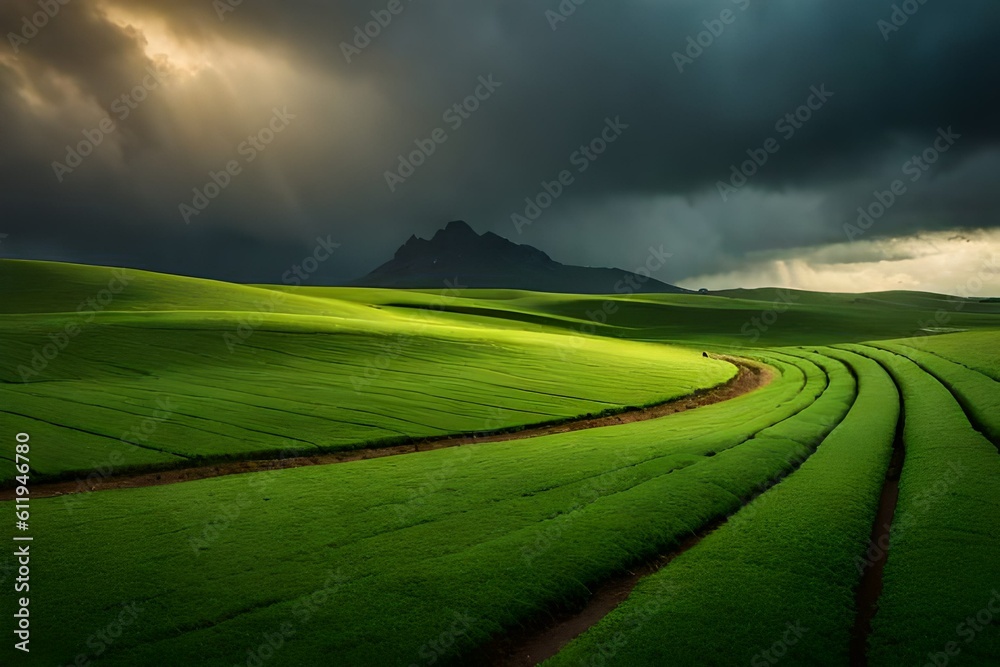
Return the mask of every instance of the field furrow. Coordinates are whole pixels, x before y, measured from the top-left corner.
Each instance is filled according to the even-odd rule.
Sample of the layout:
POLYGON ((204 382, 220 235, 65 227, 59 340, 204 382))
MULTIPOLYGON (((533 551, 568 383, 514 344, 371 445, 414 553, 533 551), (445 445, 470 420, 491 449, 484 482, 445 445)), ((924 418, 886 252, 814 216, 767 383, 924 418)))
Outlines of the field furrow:
POLYGON ((890 535, 889 556, 870 645, 871 665, 923 664, 929 659, 950 659, 960 654, 965 664, 992 664, 992 656, 1000 655, 1000 625, 976 626, 975 616, 993 601, 1000 578, 1000 515, 1000 460, 993 445, 972 427, 959 404, 945 386, 906 357, 869 347, 847 346, 853 350, 877 360, 893 377, 903 392, 906 414, 904 433, 906 457, 901 476, 899 500, 890 535))
MULTIPOLYGON (((661 294, 560 294, 509 290, 251 286, 93 266, 0 259, 0 506, 7 511, 7 543, 30 546, 29 563, 11 548, 0 551, 0 585, 19 584, 30 568, 30 588, 0 597, 0 616, 31 628, 28 661, 9 642, 0 649, 0 665, 256 667, 331 665, 350 667, 718 666, 939 667, 998 664, 1000 654, 1000 306, 998 301, 899 291, 858 294, 764 288, 661 294), (127 290, 109 291, 128 272, 127 290)), ((816 253, 817 280, 844 260, 837 253, 816 253)), ((789 264, 790 281, 807 275, 789 264)))
POLYGON ((970 423, 978 431, 1000 448, 1000 384, 979 372, 907 345, 900 344, 878 343, 874 347, 892 352, 906 357, 915 363, 925 372, 931 375, 949 390, 955 399, 962 407, 970 423))
MULTIPOLYGON (((335 604, 316 611, 316 622, 350 631, 325 633, 289 649, 288 659, 332 649, 349 664, 371 664, 392 655, 369 653, 387 631, 399 638, 395 660, 416 660, 422 645, 454 623, 454 611, 468 612, 478 620, 452 650, 467 649, 553 605, 576 604, 588 595, 587 585, 670 548, 707 523, 732 512, 775 476, 795 468, 829 429, 819 414, 843 405, 854 384, 846 372, 833 373, 833 385, 817 365, 800 359, 804 372, 775 359, 786 373, 777 383, 732 401, 652 421, 554 436, 350 464, 210 480, 176 486, 92 494, 72 500, 47 500, 47 530, 61 530, 59 524, 114 511, 121 493, 128 493, 134 514, 101 522, 101 530, 123 531, 143 550, 117 553, 92 540, 74 541, 44 557, 42 567, 54 577, 68 562, 74 570, 95 562, 114 562, 115 579, 61 580, 62 587, 47 605, 58 646, 73 640, 73 614, 98 612, 78 606, 68 617, 65 599, 90 599, 97 609, 115 600, 151 599, 141 634, 114 646, 106 664, 130 664, 167 651, 182 658, 190 647, 216 645, 211 636, 250 636, 286 616, 334 570, 348 579, 337 587, 335 604), (143 574, 165 562, 198 568, 198 578, 180 577, 167 592, 143 574), (260 535, 273 535, 277 548, 267 556, 245 547, 260 535), (224 591, 244 590, 242 613, 236 613, 224 591), (704 434, 692 440, 658 433, 682 432, 698 423, 704 434), (191 596, 192 586, 202 591, 198 606, 177 606, 191 596), (268 588, 255 594, 252 582, 267 572, 268 588), (228 506, 241 508, 223 524, 217 520, 228 506), (804 425, 777 423, 798 413, 804 425), (207 540, 205 526, 213 526, 223 536, 207 540), (576 462, 571 471, 561 464, 568 455, 576 462), (289 512, 298 517, 294 523, 283 522, 289 512), (808 390, 798 392, 804 374, 808 390)), ((199 657, 211 664, 231 664, 225 652, 199 657)))
POLYGON ((826 411, 836 426, 801 467, 741 510, 702 541, 655 574, 641 581, 627 601, 546 664, 575 665, 598 659, 609 665, 699 664, 703 665, 768 664, 787 657, 791 664, 847 665, 852 633, 856 615, 855 592, 862 575, 856 563, 866 549, 892 449, 899 403, 892 380, 872 361, 853 355, 824 349, 828 364, 847 363, 858 376, 858 395, 846 415, 826 411))

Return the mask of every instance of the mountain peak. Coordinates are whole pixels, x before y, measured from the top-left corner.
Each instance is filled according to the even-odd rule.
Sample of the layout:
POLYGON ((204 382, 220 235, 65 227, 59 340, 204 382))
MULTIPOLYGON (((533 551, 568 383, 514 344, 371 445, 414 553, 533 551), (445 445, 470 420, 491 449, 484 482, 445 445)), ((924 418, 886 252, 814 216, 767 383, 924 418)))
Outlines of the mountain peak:
POLYGON ((456 220, 448 223, 443 229, 438 231, 436 235, 444 234, 451 235, 479 236, 472 227, 462 220, 456 220))
POLYGON ((595 269, 563 265, 551 259, 546 253, 531 246, 518 244, 492 232, 478 233, 464 221, 456 220, 439 229, 429 240, 412 236, 396 252, 394 258, 371 273, 353 283, 360 286, 428 289, 443 286, 453 279, 470 287, 523 289, 537 291, 602 294, 619 292, 626 289, 644 292, 681 292, 686 291, 662 282, 617 269, 595 269))

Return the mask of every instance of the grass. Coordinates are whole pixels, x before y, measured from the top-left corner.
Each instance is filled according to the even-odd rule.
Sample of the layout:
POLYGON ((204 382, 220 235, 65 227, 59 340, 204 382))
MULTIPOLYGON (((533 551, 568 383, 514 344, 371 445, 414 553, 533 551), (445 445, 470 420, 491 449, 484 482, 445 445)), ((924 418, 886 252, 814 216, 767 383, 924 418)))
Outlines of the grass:
POLYGON ((326 630, 305 633, 282 649, 282 660, 294 664, 322 654, 335 654, 347 665, 417 660, 423 646, 453 625, 455 611, 477 619, 447 653, 469 647, 551 604, 576 602, 587 594, 586 585, 671 545, 714 518, 734 511, 758 486, 806 456, 825 431, 810 407, 818 395, 823 405, 842 404, 850 377, 840 374, 829 391, 825 372, 803 360, 798 367, 774 360, 786 373, 778 383, 733 401, 653 421, 583 432, 319 468, 305 468, 71 498, 35 501, 38 533, 64 536, 39 554, 34 568, 53 592, 38 601, 39 631, 48 638, 41 657, 66 661, 84 638, 80 633, 121 602, 144 601, 143 622, 104 655, 102 664, 143 664, 157 655, 172 655, 179 662, 228 665, 262 634, 290 619, 304 629, 292 610, 336 571, 345 578, 328 604, 316 609, 311 623, 326 630), (767 435, 767 428, 798 413, 812 427, 806 442, 767 435))
POLYGON ((845 343, 916 336, 945 326, 960 329, 997 329, 1000 303, 982 303, 978 300, 917 293, 827 294, 789 290, 738 290, 710 295, 667 295, 593 296, 542 294, 504 290, 462 290, 459 294, 443 292, 304 287, 300 288, 275 288, 291 294, 376 305, 384 312, 408 315, 419 311, 429 318, 448 317, 471 325, 489 322, 491 326, 531 330, 566 330, 615 337, 699 345, 733 346, 745 348, 845 343))
POLYGON ((850 364, 859 378, 859 395, 842 422, 838 410, 823 414, 840 422, 802 467, 734 515, 728 522, 658 573, 643 580, 628 600, 546 665, 584 665, 590 657, 604 653, 606 665, 700 664, 705 665, 768 664, 780 657, 792 664, 847 665, 850 633, 855 617, 854 592, 860 577, 855 560, 865 550, 891 452, 899 406, 894 384, 878 365, 861 357, 824 350, 825 354, 850 364))
POLYGON ((1000 382, 1000 355, 996 353, 997 331, 979 331, 919 338, 908 340, 905 344, 928 353, 932 353, 985 374, 995 380, 1000 382))
POLYGON ((900 480, 900 494, 891 533, 891 546, 871 644, 872 665, 923 664, 931 654, 944 653, 952 642, 960 651, 964 664, 993 664, 1000 653, 1000 626, 993 624, 969 635, 968 619, 987 607, 1000 580, 1000 495, 996 481, 1000 480, 1000 458, 995 447, 971 427, 963 411, 946 387, 911 361, 899 355, 868 347, 850 348, 878 360, 899 384, 905 403, 904 443, 907 455, 900 480))
MULTIPOLYGON (((957 624, 986 606, 999 579, 997 450, 965 418, 994 429, 1000 304, 902 292, 850 295, 754 289, 702 295, 576 296, 498 290, 418 291, 248 286, 138 272, 106 304, 88 302, 113 285, 114 270, 52 263, 0 261, 0 341, 8 363, 0 367, 0 414, 9 430, 31 432, 34 480, 85 474, 88 470, 186 466, 205 461, 349 449, 459 432, 508 429, 668 400, 729 380, 736 369, 701 352, 736 352, 769 363, 782 374, 769 386, 727 402, 646 422, 375 460, 32 501, 32 527, 42 547, 32 553, 33 596, 34 659, 68 665, 81 655, 102 665, 253 664, 270 641, 274 664, 469 664, 476 647, 525 623, 585 602, 593 586, 667 551, 726 516, 734 518, 638 588, 632 598, 553 662, 729 664, 752 661, 798 621, 809 628, 782 664, 845 664, 857 579, 856 558, 864 554, 899 412, 897 382, 906 404, 906 456, 892 549, 870 654, 874 665, 921 664, 958 635, 957 624), (124 607, 133 604, 139 620, 110 641, 98 638, 124 607), (62 337, 66 348, 23 376, 36 354, 62 337), (972 332, 907 338, 945 328, 972 332), (954 461, 965 471, 954 480, 944 477, 954 461)), ((961 645, 964 660, 986 664, 1000 656, 995 625, 961 645)), ((0 580, 15 564, 7 552, 0 559, 0 580)), ((0 464, 1 480, 11 476, 9 459, 0 464)))
POLYGON ((926 352, 903 342, 897 343, 879 343, 874 346, 905 356, 920 366, 922 370, 936 378, 949 389, 962 407, 973 426, 1000 448, 1000 384, 988 376, 980 372, 931 353, 926 352))
MULTIPOLYGON (((170 307, 247 306, 247 293, 268 291, 234 286, 230 295, 224 285, 190 279, 164 279, 165 285, 138 271, 136 280, 113 305, 131 310, 101 312, 89 319, 76 314, 0 315, 0 336, 8 362, 0 372, 0 410, 14 429, 32 432, 37 443, 32 466, 39 479, 84 474, 113 460, 116 470, 182 466, 201 461, 269 456, 291 450, 312 453, 386 444, 462 432, 487 432, 658 403, 726 382, 737 372, 731 364, 702 357, 698 351, 631 341, 445 324, 444 320, 402 319, 363 307, 386 321, 342 320, 325 316, 282 313, 252 314, 235 312, 155 310, 170 307), (39 356, 57 351, 60 335, 66 348, 50 359, 39 356), (60 446, 70 438, 74 447, 60 446)), ((60 278, 62 290, 30 304, 62 311, 88 291, 107 282, 109 270, 70 266, 60 278)), ((16 285, 34 284, 22 263, 0 263, 16 285)), ((314 302, 325 308, 336 302, 290 295, 284 305, 303 309, 314 302)), ((12 479, 13 467, 5 451, 0 481, 12 479)), ((43 265, 35 281, 52 280, 53 266, 43 265)))

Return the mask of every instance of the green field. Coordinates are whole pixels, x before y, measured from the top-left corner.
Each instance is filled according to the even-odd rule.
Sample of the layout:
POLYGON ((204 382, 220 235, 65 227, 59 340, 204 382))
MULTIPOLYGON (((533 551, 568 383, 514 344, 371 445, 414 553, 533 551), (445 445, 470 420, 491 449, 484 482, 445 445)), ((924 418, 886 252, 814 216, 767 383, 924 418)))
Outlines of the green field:
MULTIPOLYGON (((261 289, 132 272, 130 282, 103 310, 76 309, 115 279, 112 270, 6 262, 0 264, 5 283, 21 290, 17 299, 4 300, 0 331, 7 362, 0 371, 2 410, 14 429, 38 434, 33 467, 40 476, 72 476, 113 460, 119 470, 190 465, 192 461, 261 457, 287 451, 318 452, 385 444, 462 432, 487 432, 658 403, 729 381, 737 369, 691 349, 606 338, 570 339, 556 332, 490 328, 447 316, 414 317, 337 299, 302 297, 261 289), (51 282, 61 286, 51 294, 36 294, 37 286, 51 282), (9 313, 20 306, 28 315, 9 313)), ((8 452, 0 479, 9 481, 14 473, 8 452)))
MULTIPOLYGON (((31 499, 32 663, 67 665, 487 665, 491 642, 520 634, 544 635, 548 622, 585 607, 599 586, 637 568, 677 555, 545 662, 554 665, 849 665, 857 638, 858 588, 867 586, 878 547, 870 542, 894 450, 905 453, 875 617, 859 643, 871 665, 923 665, 940 653, 955 664, 995 665, 1000 656, 1000 304, 905 292, 853 295, 746 289, 709 295, 576 296, 493 290, 449 292, 237 285, 140 272, 37 262, 0 261, 0 415, 4 439, 0 482, 9 493, 16 482, 14 434, 30 434, 31 485, 283 456, 365 449, 451 435, 508 431, 664 403, 733 381, 738 367, 718 356, 743 357, 770 368, 774 380, 732 399, 647 421, 345 463, 215 477, 198 481, 31 499)), ((0 580, 9 587, 17 567, 11 549, 0 558, 0 580)), ((9 594, 0 610, 8 620, 16 610, 9 594)))

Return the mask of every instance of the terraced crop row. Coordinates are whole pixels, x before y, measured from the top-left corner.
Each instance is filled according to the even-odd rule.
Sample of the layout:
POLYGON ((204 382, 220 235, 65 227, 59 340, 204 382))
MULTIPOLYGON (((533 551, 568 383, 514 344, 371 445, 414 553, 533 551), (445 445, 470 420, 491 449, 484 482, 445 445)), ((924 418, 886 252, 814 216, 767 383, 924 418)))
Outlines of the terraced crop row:
POLYGON ((624 604, 546 664, 557 665, 589 664, 600 657, 602 665, 699 664, 703 665, 772 664, 787 656, 791 664, 848 665, 851 630, 855 620, 855 590, 861 577, 856 560, 866 549, 892 449, 900 403, 892 381, 875 362, 850 354, 823 350, 831 358, 807 357, 845 374, 841 361, 850 365, 858 376, 859 390, 855 403, 846 386, 839 389, 840 399, 819 411, 819 416, 839 424, 797 471, 739 511, 726 523, 658 573, 643 580, 624 604))
POLYGON ((282 648, 282 662, 307 663, 318 655, 335 655, 345 664, 423 663, 429 644, 448 637, 438 659, 460 653, 554 605, 577 602, 588 595, 587 586, 672 546, 714 519, 732 513, 767 482, 794 468, 816 447, 849 404, 854 382, 847 372, 830 367, 830 376, 804 358, 795 365, 774 359, 784 376, 770 386, 732 401, 652 421, 517 442, 500 443, 333 466, 216 479, 177 485, 38 501, 38 531, 65 537, 38 556, 34 571, 51 583, 51 593, 39 602, 39 630, 49 638, 42 659, 67 660, 83 638, 79 634, 120 602, 143 601, 143 621, 102 656, 102 664, 140 664, 166 654, 180 663, 231 665, 241 657, 230 652, 234 641, 252 644, 287 620, 302 631, 282 648), (311 610, 308 621, 298 611, 319 590, 327 591, 328 602, 311 610), (343 577, 328 590, 331 573, 343 577))
POLYGON ((888 561, 866 654, 871 665, 949 664, 961 655, 961 664, 995 664, 1000 652, 1000 470, 998 452, 975 426, 995 427, 997 385, 982 373, 904 344, 881 344, 820 350, 824 355, 848 362, 859 377, 860 394, 850 413, 801 468, 732 517, 729 521, 661 571, 643 580, 626 602, 546 664, 753 664, 849 664, 859 628, 857 589, 862 576, 885 554, 886 544, 868 541, 894 439, 899 396, 905 400, 906 416, 902 439, 906 452, 895 515, 889 531, 888 561))
POLYGON ((934 336, 907 340, 906 345, 940 356, 950 361, 980 372, 1000 382, 1000 356, 996 350, 999 331, 970 331, 965 333, 934 336))
POLYGON ((947 387, 906 357, 871 347, 845 346, 878 361, 893 376, 904 397, 906 415, 904 437, 906 459, 900 482, 900 494, 891 533, 891 546, 871 642, 872 665, 919 664, 952 661, 960 654, 963 664, 995 664, 1000 652, 1000 629, 994 612, 1000 602, 1000 495, 1000 457, 992 443, 974 429, 947 387), (993 621, 982 622, 984 610, 993 621))
POLYGON ((971 423, 996 445, 1000 448, 1000 384, 985 374, 931 353, 916 348, 906 344, 878 343, 871 346, 905 356, 918 365, 925 372, 929 373, 949 389, 965 411, 971 423))

